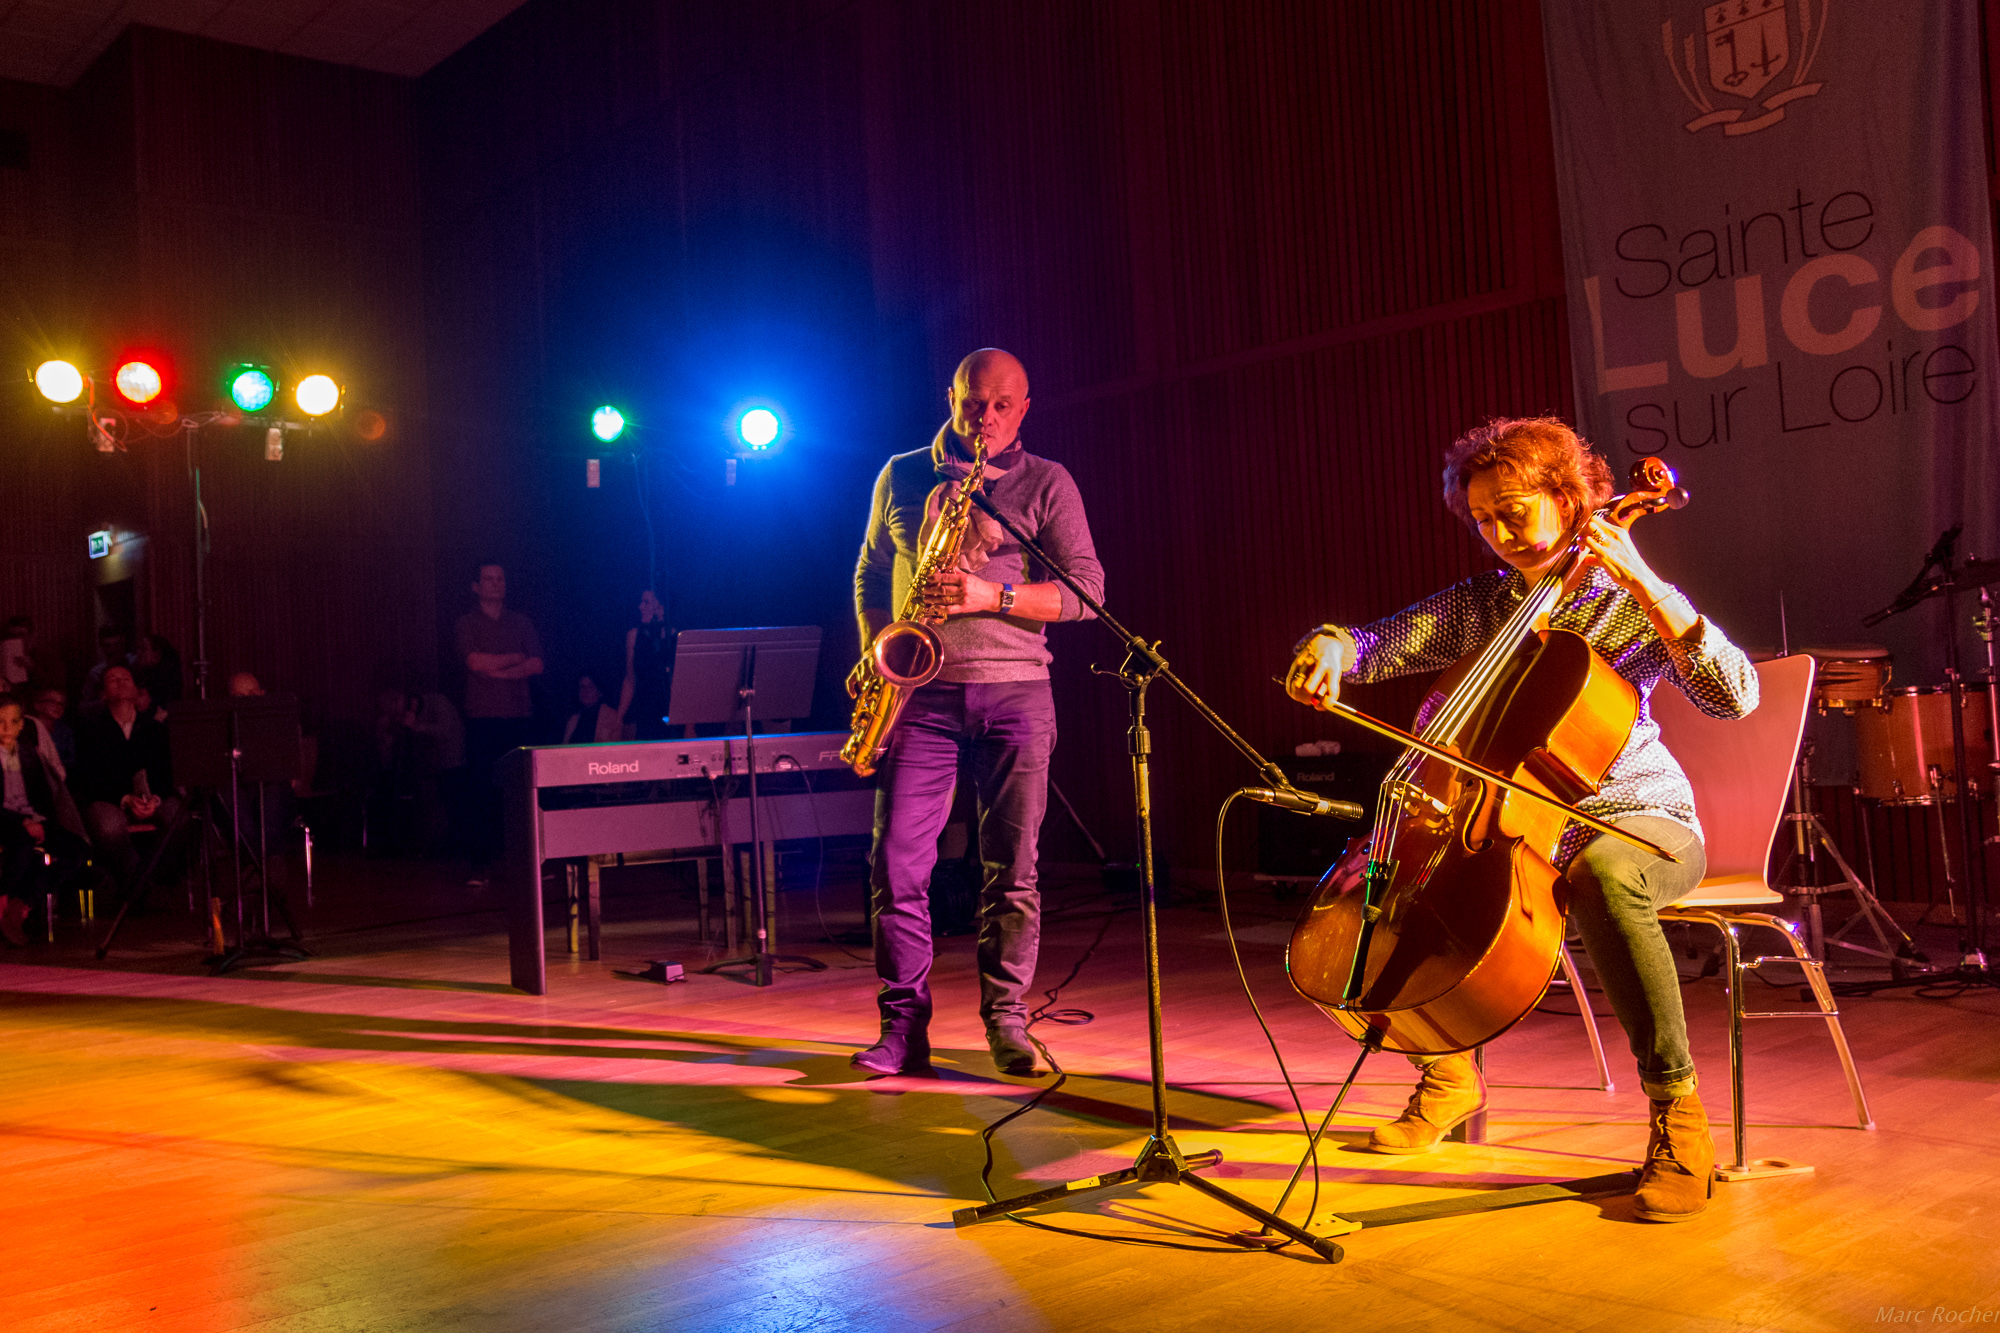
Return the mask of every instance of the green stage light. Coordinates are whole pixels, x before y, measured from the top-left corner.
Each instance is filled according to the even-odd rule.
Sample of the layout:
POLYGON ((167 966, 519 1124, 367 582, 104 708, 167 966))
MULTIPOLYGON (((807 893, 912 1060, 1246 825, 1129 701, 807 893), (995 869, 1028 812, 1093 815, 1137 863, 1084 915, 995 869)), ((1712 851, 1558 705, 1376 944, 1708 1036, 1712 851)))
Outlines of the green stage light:
POLYGON ((591 417, 591 431, 602 442, 609 443, 618 439, 625 429, 628 421, 617 408, 607 405, 596 408, 591 417))
POLYGON ((246 365, 235 368, 230 374, 227 381, 228 395, 237 408, 246 413, 261 412, 272 404, 277 394, 277 384, 272 375, 262 367, 246 365))

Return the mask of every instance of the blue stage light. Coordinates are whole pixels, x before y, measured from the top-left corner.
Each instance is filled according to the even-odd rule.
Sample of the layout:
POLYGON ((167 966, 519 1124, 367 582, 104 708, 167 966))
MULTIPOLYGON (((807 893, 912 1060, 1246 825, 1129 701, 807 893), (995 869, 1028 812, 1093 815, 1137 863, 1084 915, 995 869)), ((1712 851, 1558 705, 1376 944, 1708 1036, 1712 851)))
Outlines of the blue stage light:
POLYGON ((745 445, 752 451, 765 451, 776 440, 780 432, 780 422, 775 412, 766 407, 756 407, 744 412, 738 422, 738 434, 745 445))
POLYGON ((622 413, 614 407, 607 405, 596 408, 591 417, 591 430, 599 440, 609 443, 617 439, 625 429, 627 422, 622 413))

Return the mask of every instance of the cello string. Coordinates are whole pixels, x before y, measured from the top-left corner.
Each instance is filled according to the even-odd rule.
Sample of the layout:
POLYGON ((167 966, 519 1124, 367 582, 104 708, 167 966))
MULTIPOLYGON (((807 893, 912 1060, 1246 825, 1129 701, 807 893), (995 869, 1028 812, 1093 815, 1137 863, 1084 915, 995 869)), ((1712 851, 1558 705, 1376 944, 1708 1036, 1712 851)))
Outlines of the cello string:
MULTIPOLYGON (((1504 673, 1516 650, 1532 630, 1535 623, 1560 600, 1565 582, 1576 566, 1583 524, 1571 533, 1564 559, 1534 584, 1474 659, 1464 679, 1449 693, 1418 734, 1424 739, 1439 744, 1452 744, 1504 673)), ((1376 823, 1370 838, 1370 860, 1383 864, 1393 860, 1397 833, 1403 822, 1404 788, 1412 784, 1424 758, 1414 749, 1405 749, 1391 767, 1379 794, 1376 823)), ((1434 851, 1427 872, 1445 852, 1442 843, 1434 851)))

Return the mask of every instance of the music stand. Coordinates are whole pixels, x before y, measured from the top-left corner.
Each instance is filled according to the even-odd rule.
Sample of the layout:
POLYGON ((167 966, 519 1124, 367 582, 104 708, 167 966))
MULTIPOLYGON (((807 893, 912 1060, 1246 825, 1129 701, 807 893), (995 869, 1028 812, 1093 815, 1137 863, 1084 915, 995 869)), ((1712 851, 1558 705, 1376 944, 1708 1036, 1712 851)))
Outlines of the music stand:
MULTIPOLYGON (((272 896, 269 875, 269 811, 263 798, 267 784, 291 783, 299 773, 300 729, 297 698, 287 695, 178 700, 167 714, 168 745, 175 782, 190 793, 121 906, 96 955, 105 958, 136 896, 180 828, 192 820, 216 830, 226 810, 230 834, 236 922, 235 944, 225 947, 219 918, 210 904, 217 952, 204 962, 217 974, 260 958, 302 959, 311 956, 297 944, 298 930, 281 895, 276 903, 293 938, 281 942, 271 935, 272 896), (254 931, 246 917, 243 887, 244 855, 251 857, 260 885, 260 918, 254 931), (243 783, 256 784, 259 847, 250 850, 241 822, 243 783), (226 806, 220 793, 229 792, 226 806)), ((205 883, 212 883, 211 843, 205 830, 200 843, 205 883)))
MULTIPOLYGON (((810 715, 822 633, 820 626, 681 631, 676 638, 675 663, 667 720, 670 725, 741 724, 749 782, 752 876, 749 954, 710 965, 703 972, 748 964, 756 986, 771 985, 775 961, 799 962, 819 969, 818 959, 769 953, 770 926, 763 852, 759 823, 753 713, 786 720, 810 715)), ((719 805, 716 815, 726 877, 730 875, 731 850, 724 809, 719 805)))

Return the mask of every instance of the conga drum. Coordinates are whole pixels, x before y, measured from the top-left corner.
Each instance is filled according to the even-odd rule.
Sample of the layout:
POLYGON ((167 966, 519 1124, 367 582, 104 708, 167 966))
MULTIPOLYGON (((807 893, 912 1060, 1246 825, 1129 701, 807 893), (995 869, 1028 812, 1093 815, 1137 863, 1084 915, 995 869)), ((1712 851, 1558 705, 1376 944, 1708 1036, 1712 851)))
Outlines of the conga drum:
MULTIPOLYGON (((1861 794, 1889 805, 1927 805, 1933 802, 1930 769, 1939 769, 1938 798, 1956 800, 1959 793, 1954 755, 1951 711, 1952 697, 1949 687, 1911 687, 1887 692, 1880 708, 1864 708, 1852 714, 1856 722, 1861 794)), ((1990 705, 1985 693, 1966 690, 1962 705, 1968 764, 1976 775, 1992 752, 1990 705)))
POLYGON ((1891 674, 1890 654, 1885 646, 1877 644, 1839 644, 1807 647, 1804 651, 1815 659, 1814 706, 1822 714, 1832 711, 1854 714, 1861 710, 1881 708, 1891 674))

